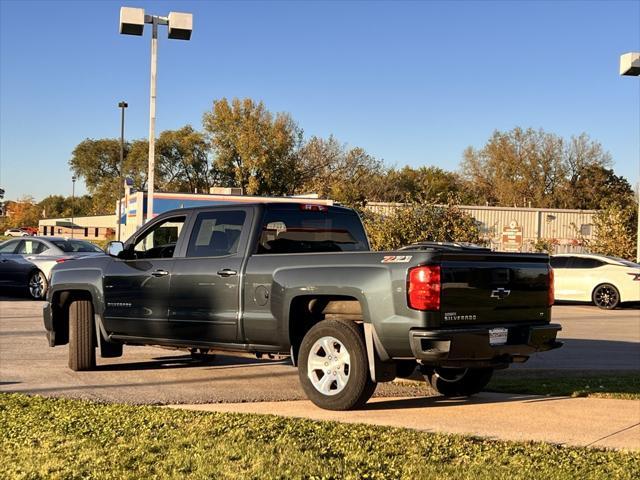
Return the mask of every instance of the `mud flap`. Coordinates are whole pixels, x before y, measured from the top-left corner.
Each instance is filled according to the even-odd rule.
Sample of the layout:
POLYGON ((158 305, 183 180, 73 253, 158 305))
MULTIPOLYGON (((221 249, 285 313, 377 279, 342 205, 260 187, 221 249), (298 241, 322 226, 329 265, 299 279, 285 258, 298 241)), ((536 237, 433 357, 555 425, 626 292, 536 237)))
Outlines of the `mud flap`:
POLYGON ((390 361, 390 358, 382 345, 381 345, 374 328, 370 323, 363 323, 364 329, 366 348, 371 380, 374 382, 387 382, 396 379, 396 366, 394 362, 390 361))
POLYGON ((106 330, 105 330, 100 317, 98 314, 94 314, 96 338, 96 344, 99 348, 100 356, 102 358, 114 358, 122 356, 123 346, 121 343, 114 343, 106 341, 107 335, 106 330))

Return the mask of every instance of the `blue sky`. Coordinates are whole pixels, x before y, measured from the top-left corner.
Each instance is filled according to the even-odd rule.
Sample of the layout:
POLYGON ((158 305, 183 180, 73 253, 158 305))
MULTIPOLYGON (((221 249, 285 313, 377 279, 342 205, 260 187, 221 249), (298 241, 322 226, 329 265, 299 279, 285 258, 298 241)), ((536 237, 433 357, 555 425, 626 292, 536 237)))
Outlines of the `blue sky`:
POLYGON ((118 35, 119 6, 139 6, 160 16, 174 10, 194 13, 194 30, 191 42, 168 40, 163 26, 160 32, 157 119, 157 131, 176 128, 188 123, 200 128, 202 115, 216 98, 248 97, 263 100, 271 111, 289 111, 308 135, 333 136, 352 146, 361 146, 390 165, 433 165, 450 170, 457 169, 466 146, 482 147, 494 129, 508 130, 515 126, 541 128, 565 136, 585 132, 602 143, 614 158, 614 170, 636 184, 640 162, 640 79, 618 76, 619 54, 640 50, 640 1, 495 2, 241 2, 49 1, 45 2, 0 0, 0 183, 10 200, 29 193, 39 199, 49 194, 71 194, 71 175, 67 163, 74 146, 85 138, 119 137, 118 100, 128 101, 126 138, 142 138, 148 135, 149 28, 143 37, 118 35))

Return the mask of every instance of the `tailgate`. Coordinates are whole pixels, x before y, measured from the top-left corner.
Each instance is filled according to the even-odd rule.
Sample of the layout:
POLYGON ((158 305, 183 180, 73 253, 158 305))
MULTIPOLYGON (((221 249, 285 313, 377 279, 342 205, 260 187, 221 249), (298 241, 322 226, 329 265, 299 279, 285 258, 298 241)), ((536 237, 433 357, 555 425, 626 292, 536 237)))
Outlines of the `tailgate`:
POLYGON ((494 252, 487 252, 482 254, 446 253, 441 256, 441 319, 443 325, 528 322, 535 321, 548 322, 550 318, 549 293, 549 269, 548 256, 539 254, 514 254, 494 252))

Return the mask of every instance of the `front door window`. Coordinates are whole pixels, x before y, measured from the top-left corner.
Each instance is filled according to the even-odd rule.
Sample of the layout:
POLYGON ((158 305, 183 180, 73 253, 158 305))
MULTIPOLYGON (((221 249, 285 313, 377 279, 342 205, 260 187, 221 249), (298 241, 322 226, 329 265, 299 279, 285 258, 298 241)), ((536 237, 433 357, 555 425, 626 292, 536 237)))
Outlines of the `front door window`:
POLYGON ((154 226, 151 230, 146 232, 141 238, 138 238, 134 246, 134 258, 139 259, 172 258, 174 254, 176 244, 185 222, 185 217, 181 216, 167 219, 154 226))

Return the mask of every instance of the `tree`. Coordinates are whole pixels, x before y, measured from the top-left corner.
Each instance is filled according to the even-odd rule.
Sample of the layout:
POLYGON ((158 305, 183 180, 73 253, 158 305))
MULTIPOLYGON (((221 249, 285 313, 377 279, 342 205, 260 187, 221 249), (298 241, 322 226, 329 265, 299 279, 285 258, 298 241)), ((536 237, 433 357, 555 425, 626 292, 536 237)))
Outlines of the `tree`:
POLYGON ((580 209, 593 209, 606 208, 610 205, 617 204, 631 208, 635 202, 632 187, 624 177, 615 175, 612 169, 608 169, 600 165, 591 165, 582 166, 572 177, 569 181, 563 205, 580 209))
POLYGON ((399 170, 390 169, 382 180, 385 188, 378 193, 379 201, 394 202, 439 203, 447 203, 451 197, 465 197, 460 200, 464 201, 468 199, 459 176, 455 173, 446 171, 438 167, 420 167, 416 169, 407 166, 399 170))
POLYGON ((438 206, 430 204, 424 205, 414 204, 397 210, 388 217, 367 212, 362 216, 373 250, 392 250, 413 243, 421 241, 445 241, 466 242, 477 244, 481 243, 477 221, 470 215, 462 211, 455 205, 438 206))
POLYGON ((70 196, 66 198, 60 195, 50 195, 38 203, 38 207, 42 218, 52 218, 93 215, 93 200, 90 195, 78 196, 74 198, 70 196))
POLYGON ((599 254, 615 256, 631 260, 635 260, 636 256, 636 238, 637 218, 638 212, 637 205, 635 202, 629 206, 625 206, 615 203, 607 206, 595 214, 593 218, 594 225, 596 230, 594 239, 585 243, 590 252, 599 254))
POLYGON ((40 211, 32 196, 24 196, 16 201, 10 201, 6 202, 6 214, 7 218, 6 223, 7 227, 36 227, 40 218, 40 211))
MULTIPOLYGON (((156 155, 154 187, 161 191, 208 191, 209 183, 207 154, 208 148, 205 136, 188 125, 180 129, 162 132, 156 142, 156 155)), ((123 193, 123 188, 120 182, 120 140, 107 139, 86 139, 76 146, 69 162, 73 172, 84 180, 93 200, 91 214, 110 214, 114 212, 117 200, 123 193)), ((147 188, 148 155, 148 140, 139 139, 131 142, 125 142, 122 175, 132 179, 134 189, 140 191, 147 188)))
POLYGON ((213 176, 223 186, 240 187, 245 194, 258 195, 285 195, 294 193, 299 176, 297 170, 297 154, 302 142, 302 131, 290 115, 285 113, 271 114, 261 101, 257 103, 250 99, 233 99, 231 103, 224 99, 214 101, 212 111, 204 113, 203 124, 214 155, 213 176))
MULTIPOLYGON (((120 141, 116 139, 85 139, 72 151, 72 157, 69 161, 72 170, 78 177, 83 178, 87 187, 93 198, 92 214, 108 214, 113 213, 122 188, 120 184, 120 141)), ((125 143, 124 151, 125 155, 124 169, 123 173, 137 180, 136 188, 142 188, 141 181, 146 182, 146 175, 140 173, 146 170, 146 166, 142 168, 142 160, 140 156, 134 157, 128 157, 132 147, 131 143, 125 143)))
POLYGON ((575 203, 574 192, 575 183, 582 177, 587 169, 597 167, 603 168, 611 164, 611 158, 598 142, 591 141, 586 134, 571 138, 567 141, 556 135, 539 130, 515 128, 508 132, 495 131, 485 146, 479 150, 469 147, 465 150, 461 168, 462 176, 470 182, 478 201, 505 206, 526 205, 530 203, 535 207, 578 208, 575 203))
POLYGON ((208 193, 210 185, 208 167, 208 146, 205 136, 200 132, 195 131, 192 126, 188 125, 178 130, 170 130, 162 132, 156 144, 156 148, 159 178, 157 182, 160 190, 171 192, 191 192, 208 193))
POLYGON ((313 136, 300 150, 297 170, 296 193, 317 193, 320 197, 332 199, 349 206, 364 206, 367 200, 376 200, 382 184, 385 170, 381 161, 370 155, 363 148, 355 147, 350 149, 331 136, 327 139, 313 136))

